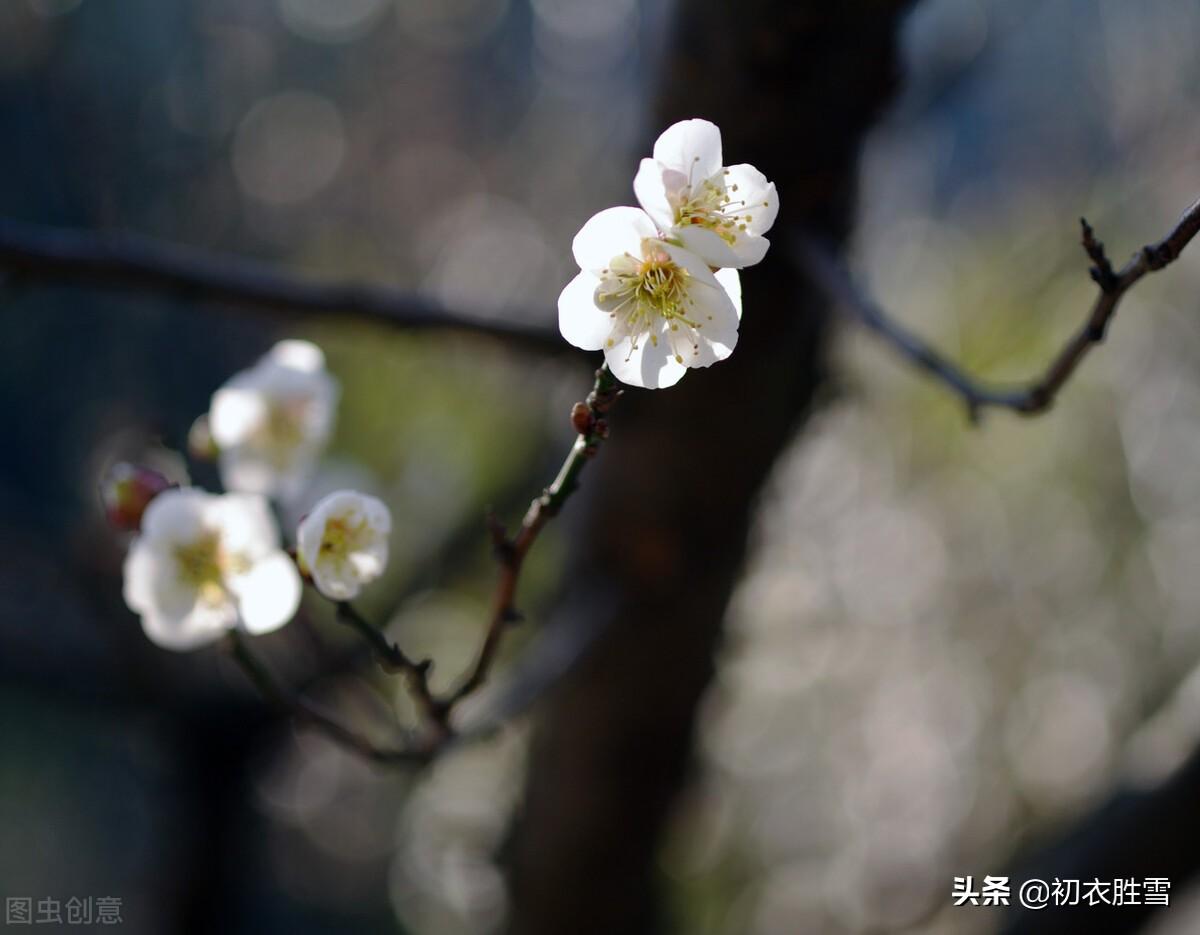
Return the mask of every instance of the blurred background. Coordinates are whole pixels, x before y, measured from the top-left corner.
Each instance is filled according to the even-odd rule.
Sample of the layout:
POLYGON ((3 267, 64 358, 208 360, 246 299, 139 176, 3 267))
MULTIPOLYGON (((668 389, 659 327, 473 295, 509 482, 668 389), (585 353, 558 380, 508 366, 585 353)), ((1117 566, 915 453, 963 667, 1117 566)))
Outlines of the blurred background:
MULTIPOLYGON (((695 773, 659 857, 675 931, 697 935, 999 931, 998 910, 949 907, 952 877, 1007 873, 1122 788, 1151 789, 1168 780, 1200 741, 1200 378, 1199 267, 1190 257, 1127 296, 1107 344, 1090 358, 1047 416, 1031 421, 997 412, 972 429, 957 401, 851 325, 838 329, 828 397, 777 466, 755 527, 751 560, 734 598, 716 679, 704 702, 695 773)), ((282 510, 285 529, 327 490, 350 485, 385 497, 397 519, 389 575, 362 604, 414 653, 434 655, 441 686, 472 658, 494 572, 480 518, 489 503, 514 522, 572 441, 562 413, 586 390, 586 370, 477 338, 409 335, 353 320, 280 321, 188 301, 27 283, 0 281, 0 742, 0 897, 120 897, 127 932, 488 932, 502 929, 507 896, 500 861, 526 768, 526 723, 416 775, 373 770, 317 736, 282 728, 216 649, 178 657, 151 647, 119 597, 123 541, 105 528, 94 491, 104 465, 129 457, 214 488, 215 472, 178 454, 215 388, 285 335, 319 342, 343 391, 336 438, 312 488, 282 510)), ((0 4, 0 217, 52 225, 131 232, 274 263, 307 275, 356 279, 420 292, 449 306, 554 326, 554 299, 574 271, 569 238, 596 209, 629 200, 634 163, 657 136, 650 99, 672 6, 665 0, 199 0, 193 3, 8 0, 0 4)), ((1164 233, 1197 194, 1200 5, 1189 0, 921 0, 902 28, 904 87, 865 147, 851 264, 866 289, 973 371, 999 381, 1033 375, 1081 320, 1094 292, 1076 237, 1084 213, 1117 260, 1164 233)), ((394 709, 409 718, 403 690, 373 676, 317 601, 292 628, 261 641, 276 667, 348 716, 383 733, 394 709)), ((549 527, 521 584, 531 620, 549 608, 558 589, 569 522, 549 527)), ((1153 933, 1177 935, 1200 928, 1200 899, 1179 882, 1153 933)), ((535 629, 506 647, 515 659, 535 629)))

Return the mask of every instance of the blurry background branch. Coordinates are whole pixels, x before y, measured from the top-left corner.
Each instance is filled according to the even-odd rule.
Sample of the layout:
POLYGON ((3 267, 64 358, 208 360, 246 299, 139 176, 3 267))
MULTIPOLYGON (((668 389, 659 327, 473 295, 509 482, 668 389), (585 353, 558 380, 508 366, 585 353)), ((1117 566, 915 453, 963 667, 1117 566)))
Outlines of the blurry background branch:
POLYGON ((801 265, 834 304, 841 307, 921 369, 962 397, 973 422, 985 406, 1006 408, 1025 415, 1038 415, 1049 409, 1059 391, 1094 345, 1102 340, 1124 294, 1144 276, 1173 262, 1200 230, 1200 199, 1187 208, 1167 237, 1136 252, 1120 271, 1115 270, 1088 222, 1081 218, 1083 248, 1093 263, 1090 273, 1100 290, 1085 321, 1049 365, 1044 374, 1027 385, 1011 387, 991 385, 976 379, 911 331, 860 290, 831 249, 812 236, 800 236, 796 252, 801 265))
POLYGON ((414 293, 363 284, 311 281, 278 271, 265 264, 125 233, 102 233, 46 227, 0 219, 0 271, 7 273, 11 283, 68 283, 92 287, 172 295, 280 314, 306 315, 351 315, 408 330, 447 330, 468 332, 502 339, 532 351, 566 353, 566 347, 553 324, 546 328, 515 315, 478 316, 452 310, 414 293))

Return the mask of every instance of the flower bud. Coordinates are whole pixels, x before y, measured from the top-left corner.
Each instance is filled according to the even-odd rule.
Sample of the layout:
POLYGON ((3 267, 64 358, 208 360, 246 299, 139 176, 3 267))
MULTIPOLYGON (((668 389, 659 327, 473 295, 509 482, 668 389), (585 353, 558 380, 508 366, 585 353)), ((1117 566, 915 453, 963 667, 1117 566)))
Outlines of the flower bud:
POLYGON ((110 468, 101 484, 101 495, 107 519, 115 527, 129 531, 138 531, 146 508, 157 495, 175 485, 163 475, 149 468, 119 461, 110 468))
POLYGON ((587 404, 580 402, 576 402, 571 410, 570 416, 572 424, 576 432, 581 435, 587 435, 591 432, 593 425, 593 417, 590 409, 587 404))

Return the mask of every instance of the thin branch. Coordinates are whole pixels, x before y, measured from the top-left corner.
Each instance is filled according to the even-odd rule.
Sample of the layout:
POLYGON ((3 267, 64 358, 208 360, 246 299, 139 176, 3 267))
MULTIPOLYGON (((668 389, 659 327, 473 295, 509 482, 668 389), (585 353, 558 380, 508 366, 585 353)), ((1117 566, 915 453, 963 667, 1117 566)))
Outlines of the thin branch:
POLYGON ((431 743, 423 742, 397 747, 382 747, 342 724, 305 697, 295 694, 280 682, 261 659, 253 653, 240 633, 235 630, 229 634, 227 646, 232 657, 243 670, 262 696, 300 722, 310 725, 344 747, 374 762, 387 765, 407 764, 416 765, 427 763, 438 749, 439 742, 431 743))
POLYGON ((283 273, 266 264, 167 243, 127 233, 99 233, 34 225, 0 219, 0 271, 12 285, 31 283, 64 283, 135 292, 171 295, 278 314, 303 315, 350 315, 408 330, 454 330, 500 338, 532 350, 561 353, 566 348, 555 329, 532 324, 512 315, 482 316, 453 312, 430 300, 411 293, 360 284, 313 281, 283 273))
POLYGON ((447 712, 431 692, 428 679, 432 664, 431 659, 415 660, 409 656, 397 645, 389 641, 384 633, 364 617, 347 601, 336 602, 337 619, 355 630, 369 645, 383 669, 389 672, 402 674, 406 680, 409 691, 421 717, 435 732, 436 742, 440 743, 450 731, 447 721, 447 712))
POLYGON ((545 524, 556 515, 576 489, 583 470, 608 435, 608 412, 622 393, 606 363, 596 371, 594 384, 585 401, 575 404, 571 414, 573 424, 579 434, 554 481, 530 505, 515 536, 510 539, 501 525, 493 520, 491 525, 496 555, 501 567, 500 576, 493 594, 490 619, 475 663, 460 684, 441 702, 448 711, 479 688, 487 679, 507 627, 522 618, 515 608, 516 591, 524 560, 545 524))
POLYGON ((969 374, 899 322, 859 290, 833 252, 811 237, 800 237, 796 249, 800 263, 829 299, 849 312, 918 367, 957 393, 963 400, 973 422, 985 406, 1005 408, 1027 416, 1044 413, 1093 347, 1101 343, 1125 293, 1147 274, 1171 264, 1200 230, 1200 199, 1191 205, 1165 238, 1136 252, 1119 271, 1114 269, 1088 222, 1081 219, 1083 248, 1093 263, 1090 273, 1100 290, 1083 325, 1076 331, 1040 377, 1027 384, 1008 387, 984 383, 969 374))
POLYGON ((451 724, 451 715, 459 703, 486 683, 508 626, 522 619, 514 604, 523 562, 546 523, 555 516, 578 487, 580 475, 608 435, 608 412, 622 392, 606 364, 596 371, 593 387, 586 400, 575 404, 570 415, 578 436, 553 483, 531 502, 515 537, 509 538, 501 525, 491 516, 488 521, 501 572, 492 599, 490 616, 476 660, 455 688, 443 696, 434 695, 427 679, 433 662, 413 659, 347 601, 336 602, 337 619, 362 637, 386 671, 403 674, 426 731, 422 744, 411 751, 381 751, 336 723, 304 708, 278 688, 236 635, 232 644, 236 657, 269 699, 285 698, 284 707, 315 723, 348 746, 380 762, 425 762, 462 740, 489 735, 492 725, 461 736, 451 724))

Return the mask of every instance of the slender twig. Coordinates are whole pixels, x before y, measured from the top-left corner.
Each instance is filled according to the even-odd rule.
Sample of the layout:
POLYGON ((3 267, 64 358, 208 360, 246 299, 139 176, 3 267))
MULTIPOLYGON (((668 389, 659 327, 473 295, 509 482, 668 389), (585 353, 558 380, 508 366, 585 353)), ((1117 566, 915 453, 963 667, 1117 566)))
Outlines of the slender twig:
POLYGON ((308 280, 283 273, 265 264, 168 243, 127 233, 102 233, 38 226, 0 219, 0 270, 11 284, 68 283, 127 291, 171 295, 278 314, 301 315, 351 315, 408 330, 455 330, 500 338, 538 351, 559 353, 568 348, 554 329, 532 323, 519 315, 480 316, 451 311, 430 300, 411 293, 360 284, 308 280))
MULTIPOLYGON (((621 392, 606 364, 596 371, 593 387, 585 400, 574 405, 570 416, 578 435, 552 484, 532 501, 515 536, 510 538, 494 516, 488 519, 500 574, 492 599, 490 615, 476 659, 457 686, 442 697, 434 694, 428 682, 431 660, 415 660, 388 639, 381 629, 370 622, 350 602, 336 602, 338 620, 350 627, 363 638, 385 670, 403 674, 427 732, 421 752, 427 760, 461 739, 450 723, 454 707, 484 684, 496 659, 506 629, 522 618, 515 606, 517 588, 524 561, 544 525, 555 516, 577 488, 582 471, 608 435, 608 413, 621 392)), ((490 731, 484 730, 470 736, 484 736, 490 731)))
POLYGON ((1040 377, 1026 384, 1005 387, 981 382, 925 342, 860 291, 832 251, 811 237, 800 237, 795 248, 801 265, 831 300, 854 315, 863 324, 919 367, 961 396, 973 421, 986 406, 1006 408, 1024 415, 1037 415, 1049 409, 1062 386, 1069 380, 1091 348, 1102 342, 1124 294, 1148 273, 1162 269, 1175 260, 1200 230, 1200 200, 1192 204, 1165 238, 1136 252, 1120 270, 1115 270, 1087 221, 1081 219, 1083 248, 1093 263, 1090 273, 1100 290, 1083 325, 1074 333, 1040 377))
POLYGON ((434 731, 439 739, 450 732, 447 722, 447 712, 431 692, 428 677, 433 664, 431 659, 416 660, 409 656, 397 645, 388 640, 384 632, 369 621, 348 601, 341 601, 336 603, 337 619, 352 628, 367 642, 385 671, 402 674, 406 680, 409 692, 421 716, 434 731))
POLYGON ((372 761, 382 764, 422 764, 428 762, 437 750, 440 741, 415 741, 409 745, 394 747, 382 747, 342 724, 333 717, 319 708, 310 700, 291 691, 278 680, 262 660, 251 651, 241 633, 234 631, 228 635, 227 646, 232 657, 243 670, 262 696, 297 720, 313 727, 344 747, 372 761))
POLYGON ((449 710, 480 687, 488 677, 507 627, 521 618, 515 607, 516 591, 524 560, 545 524, 556 515, 578 486, 580 475, 608 434, 608 412, 622 392, 606 364, 596 371, 593 388, 584 402, 576 403, 571 415, 578 435, 555 480, 530 505, 515 536, 510 539, 501 525, 493 520, 491 526, 496 555, 500 565, 500 576, 493 594, 490 617, 476 661, 459 685, 440 702, 449 710))

